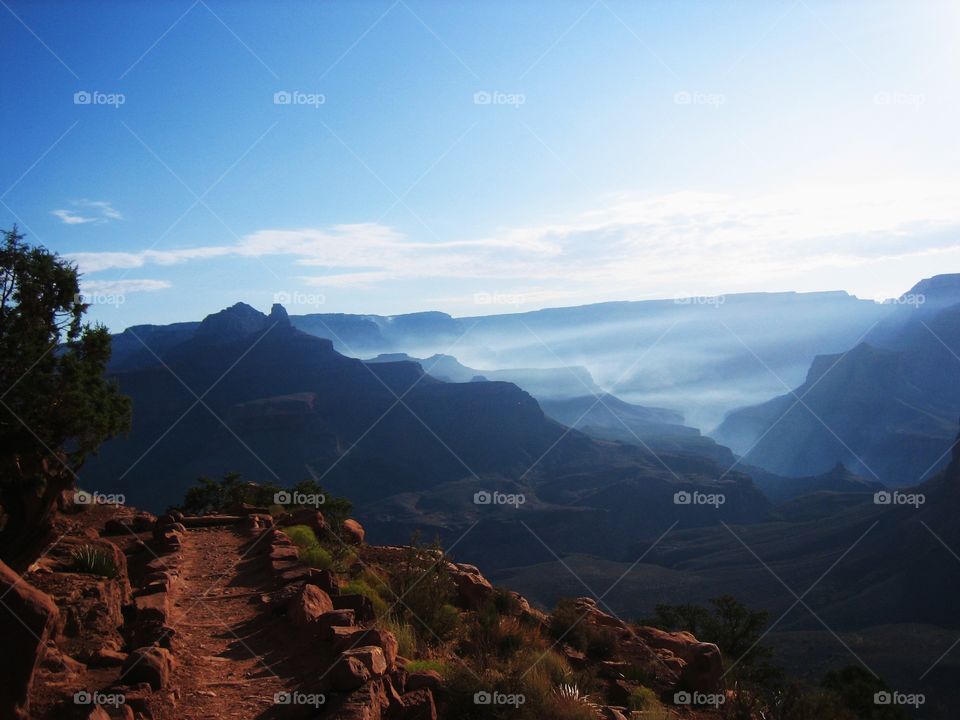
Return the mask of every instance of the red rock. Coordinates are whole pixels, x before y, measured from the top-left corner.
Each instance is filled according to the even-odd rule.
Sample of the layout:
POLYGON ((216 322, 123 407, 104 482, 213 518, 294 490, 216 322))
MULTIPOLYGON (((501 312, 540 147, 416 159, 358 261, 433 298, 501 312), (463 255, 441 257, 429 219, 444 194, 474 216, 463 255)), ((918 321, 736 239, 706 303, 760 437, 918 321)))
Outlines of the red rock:
POLYGON ((680 677, 680 686, 688 690, 706 693, 714 693, 720 688, 723 671, 722 657, 719 649, 716 645, 708 643, 697 643, 691 651, 689 660, 680 677))
POLYGON ((356 621, 360 623, 365 623, 373 621, 376 617, 373 605, 370 599, 362 595, 352 594, 334 596, 332 600, 335 609, 352 609, 355 613, 356 621))
POLYGON ((372 676, 382 676, 387 670, 387 664, 384 653, 382 648, 378 646, 368 645, 347 650, 341 653, 341 658, 357 658, 363 663, 372 676))
POLYGON ((457 590, 457 604, 464 609, 476 610, 483 606, 494 594, 494 588, 475 566, 463 564, 457 565, 451 564, 451 574, 457 590))
POLYGON ((336 661, 331 669, 328 677, 333 688, 340 691, 349 691, 360 687, 370 679, 371 673, 365 664, 360 658, 353 656, 340 656, 336 661))
POLYGON ((387 664, 387 668, 391 670, 395 668, 398 650, 398 641, 392 632, 379 628, 371 628, 367 629, 361 629, 346 637, 339 639, 337 645, 338 649, 346 650, 352 647, 356 648, 362 646, 375 646, 381 649, 387 664))
POLYGON ((313 585, 304 585, 299 594, 293 598, 288 606, 288 616, 295 625, 302 627, 314 626, 324 614, 334 610, 333 604, 329 596, 319 588, 313 585))
POLYGON ((343 523, 341 530, 344 542, 354 545, 359 545, 363 543, 365 535, 364 529, 360 523, 353 519, 346 519, 343 523))
POLYGON ((0 635, 3 639, 0 662, 0 718, 29 718, 29 695, 35 670, 41 658, 46 640, 56 633, 60 618, 57 608, 50 596, 41 592, 19 577, 7 565, 0 561, 0 597, 4 598, 0 609, 0 635))
POLYGON ((326 639, 334 639, 342 636, 334 632, 334 628, 352 628, 356 622, 353 610, 335 610, 330 612, 325 613, 318 618, 316 625, 321 638, 326 639))
POLYGON ((155 593, 139 596, 134 599, 135 613, 135 618, 137 623, 149 623, 153 622, 162 624, 166 623, 170 613, 170 607, 169 594, 165 592, 155 592, 155 593))
POLYGON ((128 656, 122 668, 122 676, 125 682, 131 684, 146 682, 155 691, 167 687, 174 667, 173 657, 169 650, 159 647, 143 647, 133 650, 128 656))

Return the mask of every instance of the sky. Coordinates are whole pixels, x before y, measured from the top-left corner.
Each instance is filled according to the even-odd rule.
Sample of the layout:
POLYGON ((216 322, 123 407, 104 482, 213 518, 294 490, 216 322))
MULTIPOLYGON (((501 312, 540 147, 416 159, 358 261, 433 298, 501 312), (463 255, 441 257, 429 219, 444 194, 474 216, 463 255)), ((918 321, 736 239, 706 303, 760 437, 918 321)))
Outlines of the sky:
POLYGON ((241 300, 264 310, 279 300, 292 312, 401 313, 435 309, 462 316, 601 302, 759 291, 843 290, 875 300, 898 296, 923 277, 960 270, 960 95, 958 90, 960 2, 770 0, 725 2, 584 0, 453 2, 414 0, 302 2, 21 2, 2 0, 0 4, 0 151, 0 228, 17 224, 28 237, 77 263, 92 317, 116 331, 135 324, 194 320, 241 300))

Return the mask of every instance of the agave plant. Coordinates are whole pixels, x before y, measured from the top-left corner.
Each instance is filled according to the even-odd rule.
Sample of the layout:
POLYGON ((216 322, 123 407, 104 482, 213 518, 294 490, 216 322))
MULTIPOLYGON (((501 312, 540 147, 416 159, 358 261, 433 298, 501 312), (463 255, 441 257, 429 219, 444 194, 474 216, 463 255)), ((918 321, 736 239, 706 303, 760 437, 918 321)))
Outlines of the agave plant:
POLYGON ((73 551, 71 555, 71 570, 75 572, 97 575, 113 579, 117 574, 117 567, 113 557, 103 549, 90 545, 86 545, 73 551))
POLYGON ((556 697, 564 703, 577 704, 583 705, 599 713, 599 706, 591 700, 587 694, 582 693, 577 685, 566 684, 562 684, 553 691, 556 697))

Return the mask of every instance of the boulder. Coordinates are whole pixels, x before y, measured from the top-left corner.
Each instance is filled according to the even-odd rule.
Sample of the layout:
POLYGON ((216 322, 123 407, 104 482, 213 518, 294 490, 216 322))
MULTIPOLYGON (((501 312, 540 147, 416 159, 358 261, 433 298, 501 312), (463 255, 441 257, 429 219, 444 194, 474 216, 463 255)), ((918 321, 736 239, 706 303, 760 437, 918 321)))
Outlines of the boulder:
POLYGON ((482 607, 494 594, 494 588, 475 566, 463 564, 450 564, 451 574, 457 590, 457 604, 464 609, 476 610, 482 607))
POLYGON ((395 669, 399 645, 395 635, 390 631, 375 627, 367 629, 360 629, 350 635, 339 638, 337 648, 345 651, 351 648, 356 648, 362 646, 374 646, 381 649, 389 671, 395 669))
POLYGON ((325 613, 319 617, 316 623, 317 630, 321 638, 329 640, 341 637, 342 636, 334 632, 334 628, 352 628, 355 624, 355 616, 353 610, 333 610, 333 611, 325 613))
POLYGON ((135 623, 154 623, 165 624, 170 614, 170 607, 169 594, 165 592, 155 592, 148 594, 140 595, 134 599, 135 615, 135 623))
POLYGON ((594 624, 622 631, 629 630, 624 622, 614 617, 599 609, 597 603, 594 599, 586 597, 576 599, 574 607, 578 613, 585 615, 585 620, 594 624))
POLYGON ((45 644, 50 637, 56 634, 60 619, 57 608, 50 596, 41 592, 19 577, 4 563, 0 560, 0 596, 4 600, 0 606, 0 634, 3 649, 0 659, 0 717, 18 719, 30 717, 29 696, 35 670, 42 658, 45 644))
POLYGON ((378 646, 369 645, 354 648, 341 653, 341 658, 354 658, 359 659, 370 673, 370 675, 378 677, 383 675, 387 670, 387 662, 382 648, 378 646))
POLYGON ((329 679, 333 689, 340 691, 349 691, 359 688, 371 678, 370 670, 360 658, 348 655, 341 655, 336 661, 330 670, 329 679))
POLYGON ((705 693, 714 693, 720 689, 723 672, 723 666, 722 657, 719 649, 715 644, 707 643, 697 643, 690 652, 690 658, 680 674, 680 686, 687 690, 705 693))
POLYGON ((357 623, 365 623, 373 621, 376 617, 372 602, 370 599, 362 595, 354 594, 333 596, 332 600, 335 609, 349 609, 354 611, 357 623))
POLYGON ((138 648, 132 651, 128 656, 122 668, 122 674, 124 681, 131 684, 146 683, 155 691, 167 687, 174 667, 173 655, 165 648, 152 646, 138 648))
POLYGON ((306 582, 317 586, 326 592, 331 595, 339 594, 340 588, 335 574, 330 569, 322 570, 314 568, 310 568, 307 575, 306 582))
POLYGON ((293 623, 299 627, 314 627, 323 615, 334 610, 334 606, 329 596, 325 592, 315 585, 304 585, 301 590, 290 602, 287 613, 293 623))
POLYGON ((288 560, 298 561, 299 557, 299 552, 297 548, 292 546, 286 546, 278 545, 272 547, 269 556, 272 561, 275 560, 279 561, 288 560))
POLYGON ((341 532, 343 540, 348 544, 355 545, 359 545, 363 543, 365 535, 364 527, 357 521, 353 519, 346 519, 342 525, 341 532))

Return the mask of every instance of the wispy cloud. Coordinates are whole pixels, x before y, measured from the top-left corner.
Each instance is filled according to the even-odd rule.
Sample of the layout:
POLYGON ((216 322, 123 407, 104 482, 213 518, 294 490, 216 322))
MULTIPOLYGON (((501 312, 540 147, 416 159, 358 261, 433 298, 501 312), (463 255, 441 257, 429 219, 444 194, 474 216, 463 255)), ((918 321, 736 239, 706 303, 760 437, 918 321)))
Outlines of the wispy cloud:
POLYGON ((136 293, 157 291, 173 287, 169 281, 155 279, 131 279, 123 280, 83 281, 81 289, 84 294, 113 294, 124 295, 136 293))
POLYGON ((291 256, 298 265, 316 270, 299 278, 306 285, 317 287, 372 287, 396 281, 428 279, 471 279, 470 293, 485 289, 483 282, 531 288, 554 295, 599 288, 610 295, 619 291, 636 298, 650 294, 696 294, 724 279, 726 287, 759 279, 786 278, 827 268, 866 266, 881 260, 949 251, 957 246, 952 230, 960 229, 960 182, 905 180, 885 183, 821 184, 752 195, 682 192, 653 196, 630 192, 611 197, 597 207, 568 217, 564 222, 501 229, 485 238, 429 242, 411 239, 394 228, 374 223, 336 225, 326 228, 265 229, 248 235, 235 244, 164 251, 81 253, 72 255, 84 272, 174 264, 209 258, 291 256))
POLYGON ((77 210, 63 209, 56 209, 51 212, 65 224, 72 225, 91 223, 104 223, 114 220, 122 219, 121 213, 114 208, 109 201, 95 201, 83 199, 69 203, 77 210))

